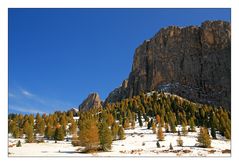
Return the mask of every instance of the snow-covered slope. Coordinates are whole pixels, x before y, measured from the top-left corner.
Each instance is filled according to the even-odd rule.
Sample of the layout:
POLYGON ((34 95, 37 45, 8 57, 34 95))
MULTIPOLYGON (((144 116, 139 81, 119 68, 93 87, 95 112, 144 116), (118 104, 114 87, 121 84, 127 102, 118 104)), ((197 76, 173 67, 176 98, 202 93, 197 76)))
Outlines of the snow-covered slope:
MULTIPOLYGON (((230 156, 231 144, 230 140, 226 140, 219 135, 217 135, 218 139, 216 140, 212 140, 211 144, 212 148, 202 148, 195 146, 197 143, 197 135, 199 131, 199 128, 195 128, 197 132, 189 132, 187 136, 181 136, 183 143, 183 147, 177 146, 178 133, 164 133, 165 137, 165 140, 160 142, 161 148, 157 148, 156 143, 157 141, 156 134, 155 134, 145 126, 141 127, 136 122, 136 129, 131 129, 125 130, 126 138, 127 139, 123 140, 113 141, 112 148, 111 152, 103 152, 84 154, 76 150, 80 147, 73 147, 70 142, 63 141, 63 142, 54 143, 54 141, 45 141, 45 143, 24 143, 24 140, 22 140, 22 147, 16 147, 15 145, 19 139, 15 139, 9 138, 9 156, 230 156), (172 142, 173 150, 168 149, 172 142), (222 153, 228 151, 230 153, 222 153)), ((181 126, 178 126, 177 129, 181 130, 181 126)))

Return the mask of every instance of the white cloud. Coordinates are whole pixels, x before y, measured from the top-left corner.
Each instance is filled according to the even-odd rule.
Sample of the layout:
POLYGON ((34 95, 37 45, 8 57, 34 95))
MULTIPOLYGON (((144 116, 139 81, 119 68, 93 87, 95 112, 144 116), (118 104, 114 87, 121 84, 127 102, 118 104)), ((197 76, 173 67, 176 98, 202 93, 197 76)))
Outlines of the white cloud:
POLYGON ((23 94, 23 95, 31 97, 34 96, 33 94, 28 91, 24 89, 21 89, 21 94, 23 94))
POLYGON ((12 93, 9 92, 8 96, 12 98, 16 97, 16 95, 12 93))
POLYGON ((9 105, 9 109, 11 109, 19 112, 32 113, 39 113, 42 114, 47 112, 41 110, 27 107, 23 107, 14 105, 9 105))

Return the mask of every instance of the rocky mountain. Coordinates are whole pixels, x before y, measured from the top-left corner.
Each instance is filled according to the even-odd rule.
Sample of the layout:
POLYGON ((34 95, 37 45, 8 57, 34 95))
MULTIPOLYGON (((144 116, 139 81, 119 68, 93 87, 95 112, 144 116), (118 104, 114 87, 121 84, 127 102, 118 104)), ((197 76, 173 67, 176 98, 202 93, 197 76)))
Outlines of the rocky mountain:
POLYGON ((89 96, 80 104, 79 109, 81 111, 86 111, 92 108, 100 108, 102 106, 101 102, 102 102, 98 94, 99 93, 93 93, 89 94, 89 96))
POLYGON ((111 92, 105 102, 113 102, 118 101, 124 98, 130 97, 137 95, 141 92, 148 92, 154 90, 163 91, 173 93, 199 103, 207 103, 219 106, 223 106, 230 109, 231 101, 231 25, 229 22, 221 21, 205 21, 199 26, 193 26, 183 27, 171 26, 162 29, 152 38, 143 42, 135 51, 131 73, 129 75, 127 83, 111 92))

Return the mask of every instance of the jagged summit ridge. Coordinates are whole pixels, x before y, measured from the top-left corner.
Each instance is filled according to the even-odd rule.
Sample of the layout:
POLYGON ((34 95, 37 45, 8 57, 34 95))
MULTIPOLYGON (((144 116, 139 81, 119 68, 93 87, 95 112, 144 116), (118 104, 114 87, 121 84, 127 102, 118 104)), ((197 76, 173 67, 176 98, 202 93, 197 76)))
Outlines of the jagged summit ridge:
POLYGON ((100 108, 102 106, 101 103, 102 102, 98 93, 92 93, 90 94, 89 94, 87 98, 80 104, 79 109, 81 111, 86 111, 93 108, 100 108))

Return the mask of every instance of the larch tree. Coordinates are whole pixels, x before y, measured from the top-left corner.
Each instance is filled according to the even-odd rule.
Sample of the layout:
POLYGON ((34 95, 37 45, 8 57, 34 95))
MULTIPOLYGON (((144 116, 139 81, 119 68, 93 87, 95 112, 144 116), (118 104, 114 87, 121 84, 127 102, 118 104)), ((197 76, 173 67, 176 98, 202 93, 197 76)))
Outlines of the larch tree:
POLYGON ((211 140, 210 136, 208 132, 208 129, 203 127, 202 128, 201 126, 200 131, 198 135, 197 140, 198 141, 200 146, 206 148, 212 147, 211 146, 211 140))
POLYGON ((163 141, 164 139, 164 134, 161 126, 159 125, 157 134, 157 138, 159 141, 163 141))
POLYGON ((102 150, 104 151, 108 151, 111 150, 112 140, 112 135, 108 125, 106 122, 103 122, 99 128, 99 129, 100 145, 102 150))
POLYGON ((120 126, 118 131, 118 135, 120 140, 124 140, 125 138, 125 134, 124 130, 122 126, 120 126))
POLYGON ((82 125, 80 127, 79 137, 80 143, 81 146, 85 147, 84 151, 87 152, 92 152, 97 150, 98 149, 99 141, 99 134, 97 124, 95 120, 96 119, 84 119, 86 120, 82 121, 82 125))
POLYGON ((113 140, 117 140, 118 138, 118 133, 119 127, 117 123, 115 122, 114 122, 111 127, 111 131, 113 140))

